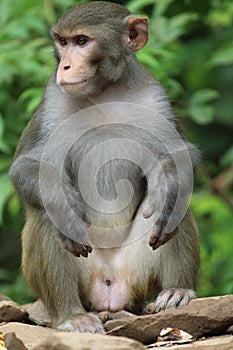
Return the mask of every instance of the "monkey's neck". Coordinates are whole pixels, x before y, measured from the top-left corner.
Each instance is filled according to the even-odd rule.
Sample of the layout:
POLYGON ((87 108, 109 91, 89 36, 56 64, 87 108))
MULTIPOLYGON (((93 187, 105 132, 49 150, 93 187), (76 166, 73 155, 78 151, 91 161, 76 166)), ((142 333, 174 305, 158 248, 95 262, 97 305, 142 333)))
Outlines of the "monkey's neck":
POLYGON ((138 60, 132 58, 134 62, 127 62, 126 68, 122 76, 118 81, 113 84, 108 85, 106 89, 99 94, 91 96, 89 96, 84 100, 80 101, 82 108, 86 108, 95 105, 103 103, 116 102, 121 102, 136 103, 140 101, 143 97, 145 95, 144 90, 147 90, 147 96, 149 91, 154 89, 155 81, 154 77, 141 66, 137 61, 138 60))
POLYGON ((128 89, 135 88, 141 88, 154 85, 155 84, 155 80, 153 76, 138 62, 135 56, 130 56, 127 58, 127 62, 125 71, 120 80, 120 82, 124 84, 128 89))

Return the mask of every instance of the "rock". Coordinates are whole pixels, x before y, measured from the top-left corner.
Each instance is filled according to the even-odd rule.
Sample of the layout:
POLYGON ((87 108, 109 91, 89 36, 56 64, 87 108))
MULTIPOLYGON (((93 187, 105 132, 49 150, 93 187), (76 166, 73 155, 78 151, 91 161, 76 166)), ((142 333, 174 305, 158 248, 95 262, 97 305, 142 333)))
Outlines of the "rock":
POLYGON ((37 300, 36 302, 24 306, 29 315, 29 320, 30 320, 39 325, 50 326, 51 326, 51 320, 45 307, 42 301, 41 300, 37 300))
POLYGON ((131 339, 114 337, 110 337, 105 335, 84 333, 80 334, 76 333, 61 333, 50 337, 46 340, 37 346, 32 349, 35 350, 110 350, 144 350, 144 346, 141 344, 131 339))
POLYGON ((0 322, 19 321, 23 321, 27 319, 28 315, 26 311, 21 307, 19 305, 12 301, 1 301, 0 304, 0 322))
POLYGON ((134 317, 129 317, 106 322, 105 327, 108 332, 107 334, 128 337, 140 341, 145 344, 150 344, 155 342, 162 328, 169 327, 180 329, 187 332, 197 338, 208 335, 223 334, 233 323, 233 295, 228 295, 228 296, 208 298, 198 299, 193 300, 186 306, 179 308, 170 308, 153 315, 134 317))
POLYGON ((20 339, 16 337, 15 333, 12 332, 7 334, 4 337, 5 345, 7 349, 8 350, 27 350, 27 349, 23 343, 20 339))
MULTIPOLYGON (((97 334, 86 334, 60 332, 52 329, 39 326, 25 325, 26 324, 11 322, 13 323, 4 324, 0 325, 0 329, 4 336, 10 332, 14 332, 18 338, 22 340, 22 341, 29 350, 74 350, 112 350, 142 350, 144 349, 143 345, 131 339, 117 337, 113 337, 97 334)), ((19 350, 16 346, 14 350, 19 350)))
POLYGON ((3 334, 5 339, 5 335, 11 332, 13 332, 16 334, 17 338, 21 339, 25 346, 30 350, 41 342, 46 339, 50 336, 57 333, 58 331, 52 329, 39 326, 25 325, 27 324, 12 322, 10 323, 0 324, 0 330, 3 334))

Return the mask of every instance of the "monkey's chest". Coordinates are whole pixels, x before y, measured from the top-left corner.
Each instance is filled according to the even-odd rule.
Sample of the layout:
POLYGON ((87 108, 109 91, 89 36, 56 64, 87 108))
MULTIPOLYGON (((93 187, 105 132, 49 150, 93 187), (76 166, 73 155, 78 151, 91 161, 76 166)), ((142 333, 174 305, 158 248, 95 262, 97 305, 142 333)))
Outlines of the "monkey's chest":
POLYGON ((142 175, 142 170, 136 160, 135 150, 127 148, 128 142, 125 138, 118 138, 115 134, 107 133, 98 134, 97 131, 93 134, 89 135, 85 143, 80 141, 73 151, 72 159, 76 159, 73 162, 73 171, 72 176, 76 189, 80 192, 87 217, 91 224, 101 227, 114 227, 123 225, 130 222, 141 200, 144 195, 146 186, 144 177, 142 175))

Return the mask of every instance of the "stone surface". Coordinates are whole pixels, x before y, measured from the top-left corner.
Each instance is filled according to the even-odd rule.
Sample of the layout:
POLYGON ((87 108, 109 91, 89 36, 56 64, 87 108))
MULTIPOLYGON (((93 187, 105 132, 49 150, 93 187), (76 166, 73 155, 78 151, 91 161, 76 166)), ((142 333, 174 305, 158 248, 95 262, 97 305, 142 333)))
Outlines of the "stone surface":
POLYGON ((4 337, 5 345, 7 349, 8 350, 27 350, 27 349, 23 343, 22 340, 16 337, 15 333, 11 332, 12 333, 7 333, 4 337))
POLYGON ((106 322, 105 327, 109 335, 125 336, 140 341, 145 344, 150 344, 155 342, 162 328, 166 327, 170 327, 183 330, 197 338, 208 335, 212 335, 223 334, 233 323, 233 295, 228 295, 228 296, 208 298, 198 299, 193 300, 187 305, 181 308, 171 308, 153 315, 136 317, 129 317, 106 322))
POLYGON ((39 345, 33 348, 33 350, 111 350, 144 350, 143 345, 131 339, 123 338, 119 337, 110 337, 105 335, 82 333, 83 334, 73 333, 61 333, 50 337, 45 341, 39 345))
POLYGON ((56 331, 48 328, 23 324, 21 323, 12 322, 10 323, 6 323, 0 324, 0 331, 4 334, 4 338, 7 333, 13 332, 16 334, 17 338, 21 339, 25 346, 30 350, 39 343, 48 338, 50 335, 58 333, 56 331))
MULTIPOLYGON (((19 339, 21 339, 25 346, 30 350, 79 350, 117 350, 128 350, 132 349, 137 350, 142 350, 144 349, 143 345, 131 339, 95 334, 90 334, 66 333, 39 326, 35 326, 12 322, 13 323, 0 324, 0 330, 4 336, 10 332, 14 332, 19 339)), ((18 350, 16 347, 14 350, 18 350)))
POLYGON ((28 315, 26 311, 21 307, 19 305, 12 301, 1 301, 0 304, 0 322, 19 321, 23 321, 27 319, 28 315))
POLYGON ((45 307, 41 300, 38 300, 35 302, 24 306, 29 315, 29 319, 39 325, 51 326, 51 320, 45 307))
MULTIPOLYGON (((180 308, 171 308, 153 315, 141 316, 132 316, 115 319, 117 317, 125 316, 126 312, 119 312, 115 314, 110 314, 111 321, 104 323, 109 335, 117 335, 117 337, 101 335, 70 333, 59 332, 48 328, 23 324, 14 322, 0 324, 0 331, 4 334, 5 340, 9 333, 15 333, 16 337, 12 336, 8 340, 8 350, 25 350, 25 348, 29 350, 81 350, 116 349, 120 350, 129 349, 141 350, 144 348, 142 344, 134 341, 132 338, 148 344, 153 344, 150 348, 154 349, 187 350, 233 350, 233 335, 231 335, 233 322, 233 295, 230 295, 222 297, 198 299, 194 300, 187 306, 180 308), (210 335, 216 336, 205 340, 200 339, 189 344, 171 345, 171 339, 160 338, 164 343, 155 343, 159 332, 166 327, 171 327, 176 329, 185 331, 197 338, 210 335), (228 335, 215 337, 219 334, 226 334, 228 335), (26 347, 20 348, 23 346, 19 339, 23 342, 26 347), (18 340, 18 344, 13 342, 18 340), (118 337, 125 336, 126 338, 118 337)), ((25 310, 22 310, 17 304, 7 301, 2 301, 0 304, 3 317, 9 319, 8 311, 14 308, 19 309, 25 316, 25 310)), ((37 310, 43 310, 39 304, 36 304, 37 310)), ((101 313, 105 321, 106 315, 101 313)))

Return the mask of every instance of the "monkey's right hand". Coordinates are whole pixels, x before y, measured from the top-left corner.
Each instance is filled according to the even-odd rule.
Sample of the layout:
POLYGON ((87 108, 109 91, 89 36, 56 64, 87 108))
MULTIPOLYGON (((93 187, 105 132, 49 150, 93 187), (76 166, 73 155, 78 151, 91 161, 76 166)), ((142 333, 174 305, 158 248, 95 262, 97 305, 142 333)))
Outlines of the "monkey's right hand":
POLYGON ((88 257, 88 253, 91 253, 92 251, 92 247, 87 245, 84 245, 74 241, 71 239, 67 237, 59 231, 58 230, 58 234, 61 241, 65 249, 67 250, 76 257, 81 257, 79 256, 88 257))

